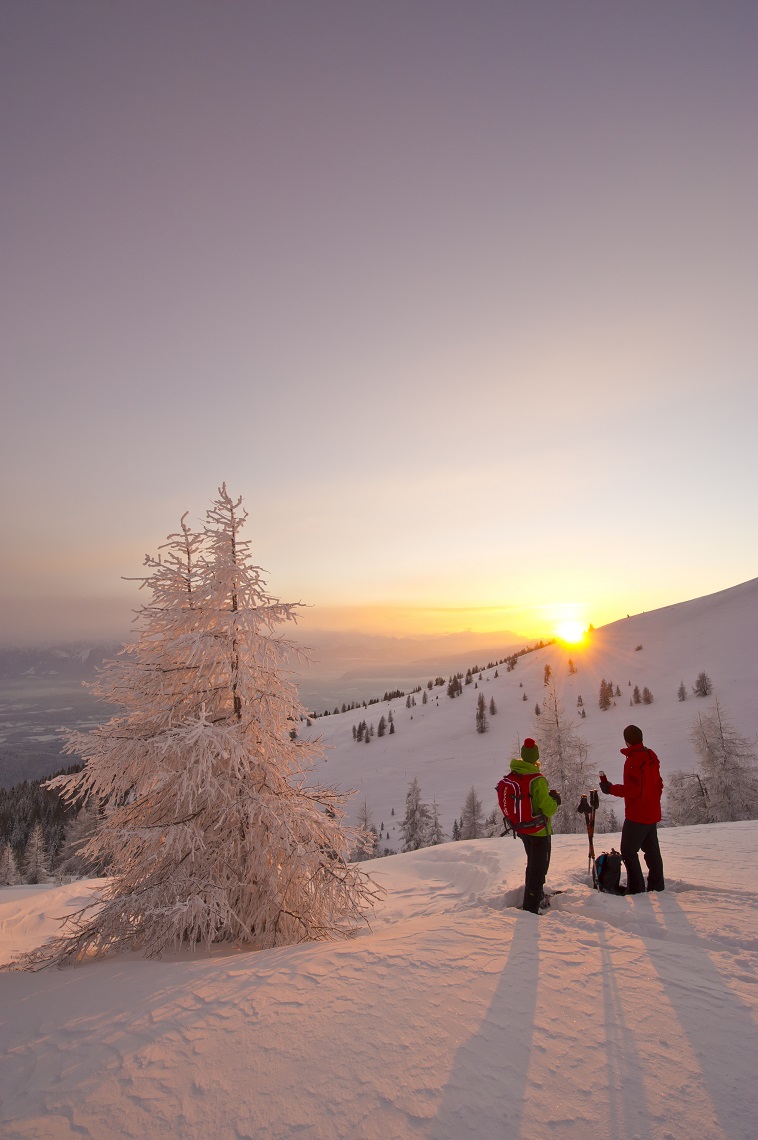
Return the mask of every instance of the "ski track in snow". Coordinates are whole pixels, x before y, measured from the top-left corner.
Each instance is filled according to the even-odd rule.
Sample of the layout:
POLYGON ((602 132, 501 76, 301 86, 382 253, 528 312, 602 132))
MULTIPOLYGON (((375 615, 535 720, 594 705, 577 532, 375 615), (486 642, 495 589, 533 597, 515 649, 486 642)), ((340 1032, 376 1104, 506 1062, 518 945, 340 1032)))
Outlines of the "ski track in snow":
MULTIPOLYGON (((758 848, 758 822, 663 832, 668 891, 630 898, 599 895, 586 886, 586 838, 557 836, 547 885, 562 890, 543 919, 517 910, 524 863, 522 846, 508 839, 451 844, 367 864, 388 892, 368 930, 345 942, 300 945, 256 954, 228 949, 211 957, 181 955, 150 962, 133 955, 62 970, 0 973, 0 1133, 4 1138, 119 1137, 383 1138, 551 1137, 753 1138, 758 1104, 754 1066, 758 1055, 758 893, 741 891, 729 880, 735 866, 754 866, 758 848), (705 846, 699 877, 690 873, 705 846)), ((53 888, 6 888, 0 892, 0 959, 36 944, 57 927, 51 917, 81 905, 94 884, 53 888)))

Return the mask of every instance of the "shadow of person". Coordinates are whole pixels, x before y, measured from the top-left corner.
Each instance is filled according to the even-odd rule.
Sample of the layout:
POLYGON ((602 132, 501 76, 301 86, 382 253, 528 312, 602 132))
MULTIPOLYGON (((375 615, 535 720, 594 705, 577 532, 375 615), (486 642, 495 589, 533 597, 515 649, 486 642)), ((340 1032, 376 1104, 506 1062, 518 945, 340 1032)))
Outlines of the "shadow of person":
MULTIPOLYGON (((756 1095, 756 1059, 758 1055, 758 1029, 753 1008, 741 1001, 728 976, 745 971, 734 965, 735 952, 744 954, 743 946, 731 947, 697 932, 674 893, 668 892, 661 913, 665 941, 650 956, 664 990, 697 1062, 719 1126, 728 1137, 745 1138, 756 1136, 755 1112, 758 1102, 756 1095)), ((751 968, 750 982, 754 982, 756 976, 751 968)))
POLYGON ((516 1136, 520 1134, 526 1100, 528 1071, 534 1030, 539 972, 539 918, 527 912, 517 912, 508 955, 488 1007, 477 1029, 458 1049, 449 1073, 440 1107, 429 1134, 435 1140, 458 1140, 465 1135, 490 1136, 516 1136))

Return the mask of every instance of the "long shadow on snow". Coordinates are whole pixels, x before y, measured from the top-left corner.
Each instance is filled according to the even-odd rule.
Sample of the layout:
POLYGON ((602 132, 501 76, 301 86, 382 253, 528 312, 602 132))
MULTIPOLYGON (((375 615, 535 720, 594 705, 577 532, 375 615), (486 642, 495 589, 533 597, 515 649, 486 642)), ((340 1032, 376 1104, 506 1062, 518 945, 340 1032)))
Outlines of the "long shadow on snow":
POLYGON ((714 963, 711 954, 729 955, 730 951, 719 944, 711 945, 695 930, 673 894, 666 892, 665 933, 670 945, 651 947, 650 959, 656 970, 673 1009, 699 1063, 704 1086, 708 1093, 720 1126, 731 1140, 751 1140, 756 1135, 755 1118, 758 1111, 758 1083, 756 1079, 756 1058, 758 1054, 758 1031, 752 1010, 744 1005, 714 963), (683 960, 677 941, 685 944, 687 976, 682 980, 683 960), (693 1000, 693 990, 697 990, 697 1001, 693 1000))
POLYGON ((431 1140, 456 1140, 463 1135, 520 1136, 526 1098, 531 1049, 534 1030, 539 972, 539 918, 521 911, 517 916, 506 962, 488 1008, 482 1017, 480 1027, 458 1050, 449 1075, 440 1107, 430 1132, 431 1140))

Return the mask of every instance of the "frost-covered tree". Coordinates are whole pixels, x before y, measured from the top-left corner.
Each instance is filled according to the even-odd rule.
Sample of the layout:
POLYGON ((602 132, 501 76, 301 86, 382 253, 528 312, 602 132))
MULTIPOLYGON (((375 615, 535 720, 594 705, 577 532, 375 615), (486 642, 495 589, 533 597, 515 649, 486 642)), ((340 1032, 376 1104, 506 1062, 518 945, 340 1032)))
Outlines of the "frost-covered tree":
POLYGON ((428 841, 427 846, 439 845, 445 843, 447 838, 441 823, 439 807, 435 798, 432 805, 428 833, 428 841))
POLYGON ((503 828, 502 817, 497 810, 493 810, 486 818, 484 822, 484 837, 493 837, 501 835, 503 828))
POLYGON ((687 698, 687 692, 683 679, 677 691, 677 695, 679 702, 684 702, 687 698))
POLYGON ((557 695, 555 684, 552 684, 544 702, 543 714, 534 726, 534 734, 539 744, 541 768, 551 786, 559 792, 566 807, 552 817, 553 831, 566 833, 583 831, 585 818, 572 809, 578 804, 582 793, 587 791, 593 774, 588 757, 588 746, 578 731, 572 716, 566 713, 557 695))
POLYGON ((414 777, 408 787, 406 798, 406 813, 401 825, 401 832, 404 852, 417 850, 428 845, 431 817, 429 806, 421 800, 421 791, 418 779, 414 777))
POLYGON ((460 824, 460 838, 464 840, 480 838, 484 836, 484 826, 485 820, 481 801, 477 796, 473 785, 468 792, 462 808, 460 824))
POLYGON ((600 684, 598 704, 601 710, 606 711, 611 707, 613 699, 613 689, 612 684, 604 679, 602 679, 600 684))
POLYGON ((491 697, 489 704, 489 712, 490 716, 495 716, 497 713, 497 707, 495 702, 494 697, 491 697))
POLYGON ((6 842, 0 849, 0 886, 7 886, 18 885, 21 881, 21 877, 14 849, 10 842, 6 842))
POLYGON ((23 877, 25 882, 29 884, 39 884, 49 882, 51 877, 50 868, 50 858, 46 847, 42 824, 38 822, 33 827, 28 840, 24 854, 23 863, 23 877))
POLYGON ((378 851, 378 835, 371 811, 369 809, 365 798, 359 808, 356 823, 358 834, 352 853, 353 862, 358 862, 376 858, 378 851))
POLYGON ((654 699, 652 692, 646 685, 642 691, 642 703, 647 704, 652 704, 654 699))
POLYGON ((758 818, 758 760, 754 744, 734 730, 717 698, 708 712, 698 715, 693 725, 691 739, 699 759, 697 770, 693 772, 677 771, 670 776, 668 784, 668 806, 671 822, 675 825, 731 821, 758 818))
POLYGON ((348 863, 355 833, 344 825, 345 794, 319 785, 311 778, 319 743, 290 738, 290 729, 304 714, 287 668, 298 649, 280 635, 279 626, 296 618, 296 606, 271 597, 240 533, 248 514, 223 486, 207 514, 205 529, 193 534, 183 517, 180 532, 170 536, 159 557, 147 557, 142 586, 150 596, 138 615, 138 635, 116 660, 106 664, 93 688, 96 695, 121 710, 112 719, 88 733, 71 732, 67 748, 86 760, 82 772, 51 782, 69 803, 90 801, 104 811, 101 825, 84 850, 88 856, 108 862, 111 876, 95 903, 75 916, 68 932, 38 952, 29 965, 133 948, 155 956, 171 947, 237 940, 255 948, 351 934, 377 893, 366 874, 348 863))
POLYGON ((678 770, 671 773, 667 780, 667 806, 669 819, 674 826, 699 824, 713 821, 710 817, 707 795, 703 780, 699 772, 687 772, 678 770))

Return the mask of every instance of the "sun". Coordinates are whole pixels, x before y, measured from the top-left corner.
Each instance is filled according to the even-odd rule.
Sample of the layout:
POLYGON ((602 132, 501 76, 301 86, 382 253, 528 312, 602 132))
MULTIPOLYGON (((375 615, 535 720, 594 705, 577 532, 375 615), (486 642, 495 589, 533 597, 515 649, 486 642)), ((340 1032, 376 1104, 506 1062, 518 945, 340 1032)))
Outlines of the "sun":
POLYGON ((563 622, 557 627, 556 634, 559 639, 570 644, 580 644, 584 639, 584 631, 581 625, 578 621, 567 620, 563 622))

